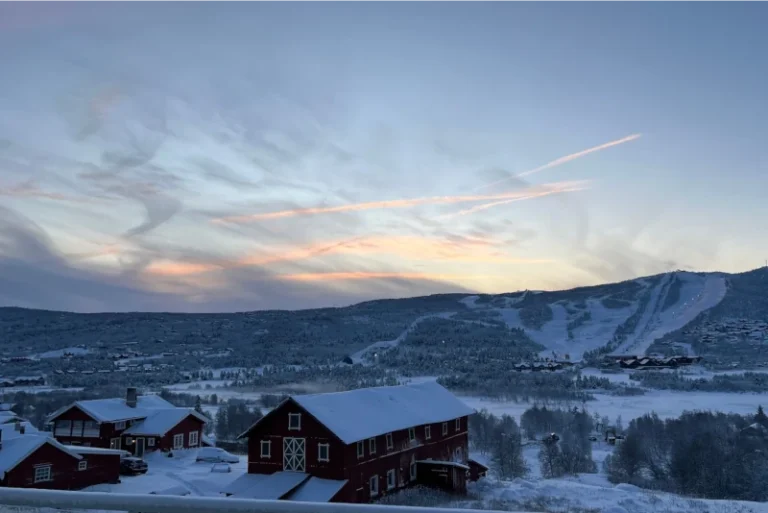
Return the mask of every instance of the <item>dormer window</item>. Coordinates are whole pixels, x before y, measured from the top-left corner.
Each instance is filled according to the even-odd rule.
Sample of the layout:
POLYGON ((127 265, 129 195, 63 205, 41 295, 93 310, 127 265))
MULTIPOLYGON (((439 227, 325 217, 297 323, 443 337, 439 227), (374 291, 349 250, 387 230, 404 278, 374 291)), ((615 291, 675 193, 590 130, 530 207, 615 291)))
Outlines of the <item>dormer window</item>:
POLYGON ((461 419, 459 418, 457 418, 455 422, 455 426, 456 432, 459 432, 461 429, 461 419))
POLYGON ((301 430, 301 413, 288 413, 289 419, 288 429, 292 431, 297 431, 301 430))
POLYGON ((393 439, 393 435, 392 433, 388 433, 387 435, 386 433, 386 442, 387 450, 393 450, 394 446, 393 439))
POLYGON ((427 440, 431 439, 431 426, 428 425, 424 427, 425 433, 425 439, 427 440))
POLYGON ((126 429, 126 421, 120 421, 115 423, 115 430, 122 430, 126 429))
POLYGON ((413 442, 414 441, 416 440, 415 429, 416 428, 409 428, 408 432, 409 436, 409 441, 413 442))
POLYGON ((371 438, 370 440, 369 438, 369 453, 371 454, 375 454, 376 452, 376 440, 375 438, 371 438))

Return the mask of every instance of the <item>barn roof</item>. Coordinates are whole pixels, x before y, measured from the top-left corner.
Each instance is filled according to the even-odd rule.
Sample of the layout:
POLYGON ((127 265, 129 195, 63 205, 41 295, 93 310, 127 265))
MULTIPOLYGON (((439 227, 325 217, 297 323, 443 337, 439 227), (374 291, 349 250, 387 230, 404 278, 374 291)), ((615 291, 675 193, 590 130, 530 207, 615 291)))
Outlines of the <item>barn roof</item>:
POLYGON ((60 415, 74 406, 79 408, 94 419, 100 422, 111 422, 148 417, 154 411, 160 409, 168 409, 175 408, 171 403, 156 395, 147 395, 143 396, 138 396, 136 408, 128 406, 124 398, 113 398, 78 401, 73 404, 60 409, 53 413, 48 420, 52 420, 60 415))
POLYGON ((193 415, 204 423, 208 421, 206 417, 191 408, 173 408, 156 410, 149 414, 147 418, 133 425, 123 432, 124 434, 139 435, 150 435, 163 436, 188 416, 193 415))
POLYGON ((336 393, 291 396, 289 399, 294 401, 332 432, 344 443, 348 444, 387 433, 425 424, 438 423, 473 414, 474 410, 466 405, 450 392, 434 381, 417 384, 385 387, 366 388, 336 393))

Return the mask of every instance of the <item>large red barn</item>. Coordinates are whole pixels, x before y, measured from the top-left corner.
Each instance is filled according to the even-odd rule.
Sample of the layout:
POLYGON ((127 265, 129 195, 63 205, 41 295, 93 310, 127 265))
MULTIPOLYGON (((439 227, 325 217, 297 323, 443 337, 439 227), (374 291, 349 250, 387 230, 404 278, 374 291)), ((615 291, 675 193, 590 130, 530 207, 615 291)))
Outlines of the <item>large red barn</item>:
POLYGON ((369 388, 337 393, 291 396, 240 436, 248 439, 248 474, 237 480, 224 492, 237 497, 346 502, 369 502, 407 486, 422 484, 461 493, 465 491, 468 474, 468 416, 475 412, 436 382, 411 385, 369 388))

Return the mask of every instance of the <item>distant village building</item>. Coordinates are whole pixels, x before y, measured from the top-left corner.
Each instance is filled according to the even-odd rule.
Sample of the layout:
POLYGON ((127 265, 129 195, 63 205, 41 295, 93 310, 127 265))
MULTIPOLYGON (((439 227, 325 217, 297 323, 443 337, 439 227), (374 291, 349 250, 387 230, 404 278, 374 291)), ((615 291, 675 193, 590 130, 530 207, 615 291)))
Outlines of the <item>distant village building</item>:
POLYGON ((40 432, 27 422, 17 422, 0 425, 0 486, 6 487, 75 490, 98 484, 119 482, 122 451, 97 448, 77 447, 63 445, 48 434, 40 432))
POLYGON ((125 399, 119 398, 78 401, 57 411, 48 418, 53 427, 53 435, 59 442, 75 445, 126 450, 137 456, 143 456, 146 452, 156 450, 170 451, 177 449, 200 447, 204 426, 208 419, 203 415, 191 408, 178 408, 157 395, 139 396, 135 388, 129 388, 125 399))
POLYGON ((248 473, 235 481, 224 492, 237 498, 251 498, 366 503, 409 486, 420 484, 459 493, 465 492, 467 479, 485 474, 487 468, 468 459, 468 416, 475 412, 437 383, 370 388, 337 393, 290 396, 239 437, 248 439, 248 473))

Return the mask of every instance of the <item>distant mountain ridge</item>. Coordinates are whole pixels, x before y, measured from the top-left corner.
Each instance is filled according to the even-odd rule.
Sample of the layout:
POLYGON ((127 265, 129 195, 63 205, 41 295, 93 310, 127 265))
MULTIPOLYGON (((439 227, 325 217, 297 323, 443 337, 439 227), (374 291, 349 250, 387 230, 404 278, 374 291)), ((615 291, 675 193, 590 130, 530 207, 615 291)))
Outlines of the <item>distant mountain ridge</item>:
MULTIPOLYGON (((403 299, 373 300, 347 307, 292 311, 263 311, 219 314, 123 313, 81 314, 10 307, 0 308, 0 350, 7 354, 50 351, 79 345, 107 350, 131 343, 148 353, 172 350, 176 347, 204 348, 213 352, 235 350, 230 362, 259 361, 267 364, 285 362, 289 354, 293 363, 320 363, 339 360, 346 355, 361 355, 372 345, 385 351, 399 344, 407 347, 415 337, 422 337, 425 330, 438 331, 446 326, 460 326, 466 338, 478 335, 503 340, 505 331, 514 330, 514 339, 529 338, 528 347, 537 347, 540 354, 578 359, 598 351, 637 355, 648 352, 698 352, 719 342, 703 346, 695 341, 697 325, 718 326, 736 319, 757 323, 768 320, 768 268, 736 274, 677 271, 610 284, 559 291, 521 292, 493 295, 445 294, 403 299), (420 318, 430 318, 414 330, 412 325, 420 318)), ((227 364, 226 358, 215 363, 227 364)))

